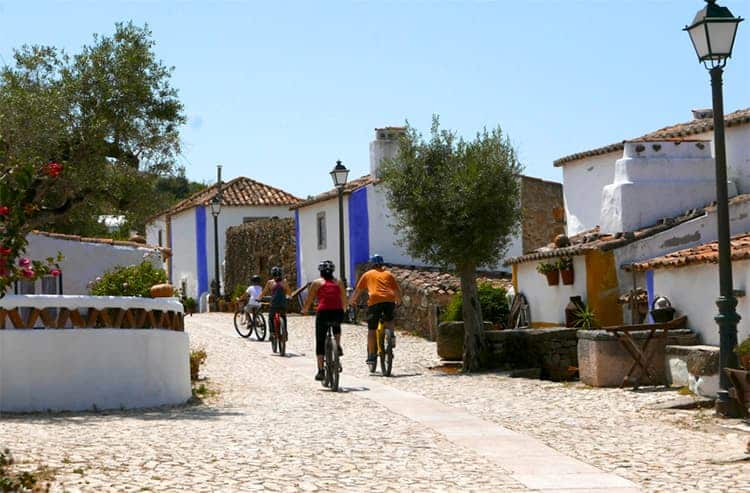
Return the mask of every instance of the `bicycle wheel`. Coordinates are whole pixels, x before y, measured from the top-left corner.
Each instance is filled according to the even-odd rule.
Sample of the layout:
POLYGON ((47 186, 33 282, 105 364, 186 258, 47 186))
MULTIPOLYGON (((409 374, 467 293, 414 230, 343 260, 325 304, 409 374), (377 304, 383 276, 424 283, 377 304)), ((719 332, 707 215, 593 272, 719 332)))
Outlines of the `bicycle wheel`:
POLYGON ((385 346, 384 353, 381 359, 381 369, 384 376, 390 376, 392 371, 393 357, 393 341, 395 337, 390 329, 384 332, 386 333, 384 342, 385 346))
POLYGON ((257 341, 262 341, 265 339, 267 330, 266 322, 265 318, 262 313, 259 312, 254 315, 254 328, 257 341))
POLYGON ((341 369, 340 364, 337 344, 336 343, 332 336, 332 342, 331 346, 332 348, 331 375, 330 389, 336 393, 339 389, 339 378, 341 369))
POLYGON ((332 363, 333 352, 330 338, 327 338, 325 344, 324 367, 324 379, 322 383, 324 387, 330 387, 332 379, 332 363))
POLYGON ((246 338, 250 336, 252 332, 252 328, 249 323, 247 315, 243 308, 235 312, 234 317, 234 326, 237 332, 241 337, 246 338))
POLYGON ((285 356, 286 347, 287 333, 286 322, 284 318, 280 318, 279 328, 278 333, 279 334, 278 341, 278 347, 280 356, 285 356))

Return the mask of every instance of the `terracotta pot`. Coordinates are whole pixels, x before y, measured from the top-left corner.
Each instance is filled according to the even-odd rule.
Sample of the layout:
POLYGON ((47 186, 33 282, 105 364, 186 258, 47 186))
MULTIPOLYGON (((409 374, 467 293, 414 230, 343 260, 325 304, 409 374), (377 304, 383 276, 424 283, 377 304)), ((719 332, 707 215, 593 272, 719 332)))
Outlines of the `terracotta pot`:
POLYGON ((554 271, 545 272, 545 276, 547 277, 547 281, 549 286, 557 286, 559 283, 559 271, 557 270, 552 270, 554 271))
POLYGON ((570 269, 559 270, 561 276, 563 285, 570 285, 574 284, 574 271, 572 268, 570 269))
POLYGON ((163 297, 171 297, 174 292, 174 287, 170 284, 158 284, 150 287, 150 294, 152 298, 163 297))
POLYGON ((740 366, 746 370, 750 370, 750 354, 742 354, 738 356, 738 358, 740 366))

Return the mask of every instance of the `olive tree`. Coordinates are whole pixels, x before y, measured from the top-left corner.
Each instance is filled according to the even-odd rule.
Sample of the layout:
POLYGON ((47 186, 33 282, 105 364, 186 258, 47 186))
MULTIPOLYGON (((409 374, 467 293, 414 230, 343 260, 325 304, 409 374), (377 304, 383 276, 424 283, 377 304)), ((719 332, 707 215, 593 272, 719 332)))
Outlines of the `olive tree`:
POLYGON ((458 137, 455 132, 439 129, 439 118, 434 116, 430 139, 426 140, 408 124, 396 157, 383 163, 380 174, 402 246, 412 255, 434 265, 440 265, 455 271, 460 276, 463 305, 463 316, 465 331, 463 362, 464 371, 475 371, 482 366, 482 353, 485 347, 481 307, 478 300, 476 278, 478 268, 494 265, 502 259, 520 223, 520 177, 522 166, 512 145, 499 127, 490 131, 482 130, 471 142, 458 137))

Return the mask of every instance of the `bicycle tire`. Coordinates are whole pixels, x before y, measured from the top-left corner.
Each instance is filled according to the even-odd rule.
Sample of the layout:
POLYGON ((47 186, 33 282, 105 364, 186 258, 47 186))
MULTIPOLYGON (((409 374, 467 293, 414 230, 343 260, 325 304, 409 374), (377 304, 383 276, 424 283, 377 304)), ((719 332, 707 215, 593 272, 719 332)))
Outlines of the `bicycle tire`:
POLYGON ((330 387, 332 378, 332 367, 331 362, 333 353, 330 339, 327 337, 325 345, 324 366, 324 379, 322 383, 324 387, 330 387))
MULTIPOLYGON (((274 319, 272 324, 273 328, 270 332, 270 338, 272 350, 273 354, 278 352, 278 322, 279 318, 278 313, 274 314, 274 319)), ((270 316, 269 319, 270 321, 270 316)))
POLYGON ((385 376, 391 376, 394 356, 393 351, 393 341, 395 337, 392 332, 393 331, 386 330, 385 341, 385 352, 384 356, 385 360, 382 370, 385 376))
POLYGON ((242 309, 235 312, 234 317, 234 326, 236 331, 241 337, 246 338, 250 336, 252 332, 252 328, 248 322, 247 315, 243 309, 242 309))
POLYGON ((286 341, 287 337, 286 326, 286 320, 282 317, 279 324, 281 329, 277 332, 279 333, 278 342, 279 355, 283 357, 286 353, 286 341))
POLYGON ((266 335, 267 331, 267 327, 265 318, 262 313, 259 312, 254 315, 254 327, 256 338, 259 342, 265 340, 266 335))
POLYGON ((333 392, 337 392, 339 389, 340 363, 339 360, 338 348, 334 339, 332 342, 332 360, 331 365, 332 369, 331 376, 331 385, 330 387, 333 392))

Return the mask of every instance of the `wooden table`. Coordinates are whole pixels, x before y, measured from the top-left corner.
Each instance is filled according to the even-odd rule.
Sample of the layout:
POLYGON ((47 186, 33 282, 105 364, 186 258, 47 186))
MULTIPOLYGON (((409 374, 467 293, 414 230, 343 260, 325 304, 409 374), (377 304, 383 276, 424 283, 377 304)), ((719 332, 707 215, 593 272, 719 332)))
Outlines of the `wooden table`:
POLYGON ((676 329, 682 329, 686 327, 687 317, 684 316, 665 323, 615 326, 604 327, 601 329, 611 333, 616 336, 619 342, 632 357, 634 361, 630 369, 622 381, 621 388, 631 383, 634 389, 638 388, 640 384, 640 377, 634 377, 631 381, 631 376, 637 368, 641 369, 643 374, 654 384, 658 384, 651 362, 652 354, 647 356, 646 352, 651 341, 660 338, 667 338, 669 330, 676 329), (643 345, 639 345, 632 334, 637 331, 649 331, 643 345))

